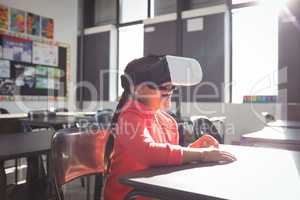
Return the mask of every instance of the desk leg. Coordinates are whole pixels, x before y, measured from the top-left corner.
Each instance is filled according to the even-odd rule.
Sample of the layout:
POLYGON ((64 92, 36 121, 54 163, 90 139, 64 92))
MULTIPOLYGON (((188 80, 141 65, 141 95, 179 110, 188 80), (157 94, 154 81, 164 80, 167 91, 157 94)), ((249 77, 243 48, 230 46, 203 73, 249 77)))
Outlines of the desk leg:
POLYGON ((95 177, 94 193, 94 200, 100 200, 102 188, 103 188, 103 175, 101 172, 100 174, 96 174, 95 177))
POLYGON ((47 154, 47 176, 46 174, 47 178, 47 190, 46 195, 49 197, 51 197, 53 193, 53 189, 52 187, 53 185, 52 184, 54 183, 53 179, 54 181, 53 176, 53 169, 51 167, 51 154, 49 151, 47 154))
POLYGON ((86 188, 87 192, 87 196, 86 199, 89 200, 90 200, 90 176, 87 176, 87 190, 86 188))
POLYGON ((4 162, 2 160, 0 163, 0 198, 4 200, 6 199, 6 175, 4 166, 4 162))
POLYGON ((27 157, 27 175, 26 180, 30 197, 30 199, 34 200, 35 199, 40 199, 45 195, 47 188, 47 182, 45 174, 45 170, 43 167, 43 161, 41 155, 37 156, 27 157))

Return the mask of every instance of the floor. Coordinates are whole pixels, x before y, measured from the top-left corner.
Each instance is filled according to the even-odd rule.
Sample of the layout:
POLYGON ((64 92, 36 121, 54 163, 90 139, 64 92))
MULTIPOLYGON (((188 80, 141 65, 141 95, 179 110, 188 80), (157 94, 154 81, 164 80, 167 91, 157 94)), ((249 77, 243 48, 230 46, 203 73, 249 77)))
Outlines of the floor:
MULTIPOLYGON (((87 180, 85 177, 85 187, 82 187, 80 179, 67 184, 63 189, 64 193, 65 200, 88 200, 87 197, 87 180)), ((90 179, 90 200, 93 200, 94 198, 94 176, 91 176, 90 179)))
MULTIPOLYGON (((82 181, 81 179, 77 179, 63 186, 64 198, 65 196, 64 200, 90 200, 94 200, 94 190, 95 176, 90 176, 89 178, 85 177, 84 180, 84 186, 82 186, 82 181), (90 198, 88 199, 87 194, 88 178, 90 183, 89 185, 90 189, 90 198)), ((7 178, 7 185, 11 185, 15 183, 14 168, 14 161, 7 161, 5 164, 6 168, 7 178)), ((26 168, 27 168, 25 160, 19 160, 20 163, 18 171, 18 184, 21 184, 25 182, 26 174, 26 168)), ((100 198, 97 199, 100 200, 100 198)))

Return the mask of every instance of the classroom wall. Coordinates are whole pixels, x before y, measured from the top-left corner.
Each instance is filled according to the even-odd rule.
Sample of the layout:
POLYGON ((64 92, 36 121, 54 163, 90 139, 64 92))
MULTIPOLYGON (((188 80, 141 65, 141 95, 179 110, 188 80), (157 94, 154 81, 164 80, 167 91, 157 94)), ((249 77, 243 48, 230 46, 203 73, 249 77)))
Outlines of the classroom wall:
POLYGON ((0 3, 9 7, 13 7, 19 9, 32 12, 44 16, 49 17, 54 19, 54 40, 66 43, 71 45, 71 79, 68 83, 69 92, 69 96, 67 104, 63 102, 42 101, 40 102, 28 102, 24 103, 23 107, 19 107, 21 103, 9 102, 0 102, 0 107, 6 108, 11 112, 27 111, 23 108, 25 107, 28 109, 45 109, 48 107, 58 104, 61 106, 71 107, 71 105, 75 105, 74 90, 72 89, 76 83, 76 68, 77 44, 78 8, 78 0, 0 0, 0 3))

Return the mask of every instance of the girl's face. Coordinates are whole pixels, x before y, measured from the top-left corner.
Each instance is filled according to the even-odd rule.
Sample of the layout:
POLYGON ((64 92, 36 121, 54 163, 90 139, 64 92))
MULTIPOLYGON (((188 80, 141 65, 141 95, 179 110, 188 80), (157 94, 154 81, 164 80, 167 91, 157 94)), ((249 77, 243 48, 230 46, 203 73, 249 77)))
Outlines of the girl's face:
POLYGON ((171 83, 172 82, 166 82, 159 86, 155 86, 151 84, 142 84, 138 86, 135 87, 135 97, 140 101, 149 107, 154 110, 163 109, 167 109, 171 107, 171 97, 173 93, 174 87, 171 83))

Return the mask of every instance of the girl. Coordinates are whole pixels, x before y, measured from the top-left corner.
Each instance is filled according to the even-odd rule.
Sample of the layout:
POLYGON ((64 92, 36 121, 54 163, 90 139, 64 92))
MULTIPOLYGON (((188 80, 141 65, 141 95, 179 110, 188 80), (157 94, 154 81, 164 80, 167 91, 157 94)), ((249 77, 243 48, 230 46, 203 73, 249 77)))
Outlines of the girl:
MULTIPOLYGON (((188 147, 182 147, 178 145, 179 137, 176 121, 170 115, 163 111, 171 107, 171 96, 176 85, 194 85, 199 83, 202 78, 202 73, 200 65, 196 60, 187 58, 170 56, 149 56, 132 61, 128 64, 125 70, 125 74, 121 78, 122 86, 124 91, 118 105, 112 121, 114 126, 111 130, 110 138, 107 145, 106 156, 110 154, 110 147, 113 146, 113 152, 109 160, 108 171, 104 192, 104 200, 122 200, 125 196, 132 188, 119 184, 118 180, 121 176, 131 172, 148 169, 149 167, 168 165, 179 165, 195 161, 204 162, 216 162, 221 161, 230 162, 235 160, 235 157, 229 153, 217 149, 218 143, 215 139, 209 136, 202 137, 188 147), (217 148, 205 148, 205 147, 213 146, 217 148)), ((139 198, 140 200, 147 198, 139 198)))

